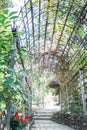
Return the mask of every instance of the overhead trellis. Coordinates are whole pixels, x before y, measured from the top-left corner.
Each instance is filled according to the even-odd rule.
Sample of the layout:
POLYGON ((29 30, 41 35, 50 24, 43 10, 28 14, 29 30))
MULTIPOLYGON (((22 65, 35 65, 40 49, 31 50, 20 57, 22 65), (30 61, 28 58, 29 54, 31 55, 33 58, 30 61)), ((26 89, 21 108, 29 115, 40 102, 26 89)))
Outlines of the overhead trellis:
POLYGON ((87 33, 86 35, 87 27, 87 20, 86 16, 87 8, 87 1, 85 0, 22 0, 24 1, 19 0, 20 4, 20 9, 19 16, 21 20, 17 21, 18 25, 18 30, 24 32, 23 34, 19 36, 20 44, 21 44, 27 47, 28 57, 29 55, 30 60, 30 64, 34 66, 38 65, 39 70, 42 70, 53 71, 60 75, 61 72, 61 76, 63 81, 67 82, 77 73, 79 69, 86 65, 87 61, 87 33), (66 81, 66 76, 68 80, 66 81))

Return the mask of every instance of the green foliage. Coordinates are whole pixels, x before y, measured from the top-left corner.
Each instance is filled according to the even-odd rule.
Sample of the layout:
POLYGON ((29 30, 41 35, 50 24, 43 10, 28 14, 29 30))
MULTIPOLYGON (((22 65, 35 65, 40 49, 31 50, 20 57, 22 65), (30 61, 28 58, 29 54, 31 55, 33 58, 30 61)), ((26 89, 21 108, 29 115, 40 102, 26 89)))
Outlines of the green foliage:
POLYGON ((1 104, 0 107, 4 106, 3 105, 3 101, 5 104, 9 94, 11 97, 11 102, 13 102, 16 106, 16 102, 17 103, 24 97, 21 95, 25 93, 25 91, 21 85, 21 81, 22 79, 20 75, 19 69, 19 71, 15 70, 14 65, 16 63, 17 59, 16 49, 14 48, 13 50, 13 45, 14 47, 16 43, 15 42, 14 43, 15 39, 13 39, 13 36, 11 31, 12 21, 13 20, 18 17, 16 12, 15 11, 11 12, 7 9, 6 9, 2 10, 2 11, 0 15, 0 27, 1 25, 0 32, 0 100, 1 104), (18 97, 20 98, 17 98, 18 97))
POLYGON ((0 10, 5 8, 10 7, 10 8, 13 7, 13 4, 11 0, 0 0, 0 10))
POLYGON ((70 107, 70 110, 73 115, 78 115, 83 112, 82 104, 81 103, 81 98, 79 94, 79 91, 77 90, 76 89, 73 93, 73 100, 70 107))

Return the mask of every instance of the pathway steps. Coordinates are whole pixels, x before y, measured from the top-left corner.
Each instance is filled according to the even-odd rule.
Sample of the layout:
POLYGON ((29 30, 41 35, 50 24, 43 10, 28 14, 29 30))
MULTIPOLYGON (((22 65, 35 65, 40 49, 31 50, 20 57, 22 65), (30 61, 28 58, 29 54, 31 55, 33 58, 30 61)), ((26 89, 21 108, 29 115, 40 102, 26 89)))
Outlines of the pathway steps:
POLYGON ((31 130, 75 130, 65 125, 59 124, 56 123, 50 120, 53 113, 58 111, 58 109, 41 109, 43 110, 39 110, 35 112, 34 113, 34 123, 31 128, 31 130))
POLYGON ((34 113, 34 119, 37 120, 47 120, 51 119, 51 117, 53 113, 54 112, 55 112, 55 110, 53 111, 54 110, 48 109, 42 109, 44 110, 40 110, 34 113))
POLYGON ((48 120, 35 120, 35 122, 32 126, 31 130, 75 130, 65 125, 55 123, 55 122, 48 120))

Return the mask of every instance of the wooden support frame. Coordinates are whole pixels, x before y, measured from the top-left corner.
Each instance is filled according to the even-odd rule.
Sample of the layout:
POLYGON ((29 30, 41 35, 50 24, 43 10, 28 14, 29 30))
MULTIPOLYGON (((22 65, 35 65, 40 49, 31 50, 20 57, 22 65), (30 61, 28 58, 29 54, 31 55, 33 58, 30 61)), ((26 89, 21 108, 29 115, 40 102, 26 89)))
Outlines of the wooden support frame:
POLYGON ((85 96, 84 85, 84 81, 83 70, 81 70, 79 71, 80 79, 81 91, 82 99, 83 107, 84 115, 87 115, 86 106, 85 96))

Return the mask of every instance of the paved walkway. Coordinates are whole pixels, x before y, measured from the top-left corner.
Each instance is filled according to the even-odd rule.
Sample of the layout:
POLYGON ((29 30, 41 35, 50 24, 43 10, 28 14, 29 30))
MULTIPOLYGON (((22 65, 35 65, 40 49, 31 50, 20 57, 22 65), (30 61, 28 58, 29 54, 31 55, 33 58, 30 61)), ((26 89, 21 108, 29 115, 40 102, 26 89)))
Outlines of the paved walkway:
POLYGON ((49 120, 35 120, 35 122, 32 127, 31 130, 75 130, 65 125, 58 124, 49 120))

